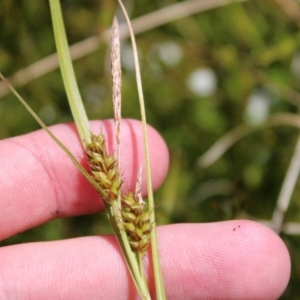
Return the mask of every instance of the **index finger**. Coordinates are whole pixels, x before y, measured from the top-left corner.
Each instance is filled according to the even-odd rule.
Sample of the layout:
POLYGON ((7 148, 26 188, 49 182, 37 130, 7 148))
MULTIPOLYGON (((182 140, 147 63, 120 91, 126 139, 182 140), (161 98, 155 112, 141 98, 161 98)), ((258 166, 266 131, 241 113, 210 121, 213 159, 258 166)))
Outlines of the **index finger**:
MULTIPOLYGON (((33 133, 0 141, 0 179, 0 217, 1 223, 0 240, 58 217, 72 216, 96 212, 103 209, 102 199, 85 178, 81 174, 66 155, 53 141, 43 129, 33 133)), ((144 155, 142 135, 140 122, 132 120, 123 120, 121 130, 121 170, 124 189, 134 189, 138 170, 144 162, 144 155)), ((165 143, 156 131, 152 128, 148 127, 149 140, 152 169, 153 186, 155 190, 162 182, 166 174, 168 166, 168 153, 165 143)), ((51 127, 52 132, 63 142, 83 166, 87 166, 86 158, 76 130, 74 124, 65 124, 51 127)), ((101 132, 106 136, 108 152, 112 153, 115 148, 114 128, 112 119, 104 121, 91 123, 94 133, 101 132)), ((142 186, 144 193, 146 189, 145 176, 142 176, 142 186)))

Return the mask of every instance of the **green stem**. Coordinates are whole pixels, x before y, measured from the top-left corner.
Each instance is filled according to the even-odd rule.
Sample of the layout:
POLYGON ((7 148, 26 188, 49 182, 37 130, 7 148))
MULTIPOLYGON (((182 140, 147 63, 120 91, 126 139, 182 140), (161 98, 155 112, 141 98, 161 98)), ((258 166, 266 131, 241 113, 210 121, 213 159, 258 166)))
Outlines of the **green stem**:
MULTIPOLYGON (((59 0, 49 0, 53 24, 55 38, 62 76, 73 116, 84 147, 85 149, 85 145, 91 142, 91 134, 89 124, 79 91, 76 80, 71 60, 62 16, 60 3, 59 0)), ((130 247, 126 233, 118 228, 114 214, 117 208, 109 206, 104 201, 108 216, 117 238, 132 276, 135 284, 143 300, 147 300, 150 299, 149 291, 145 280, 141 277, 138 263, 135 256, 130 247)))
MULTIPOLYGON (((59 0, 49 0, 53 24, 55 38, 60 65, 63 79, 69 102, 74 119, 84 147, 91 142, 91 134, 89 124, 79 91, 76 80, 69 51, 60 5, 59 0)), ((119 229, 117 225, 115 213, 118 211, 118 207, 113 207, 104 202, 105 204, 107 214, 116 235, 126 261, 128 267, 139 293, 143 300, 149 300, 150 298, 148 287, 144 279, 141 275, 139 265, 134 253, 132 251, 125 231, 119 229)))
POLYGON ((153 193, 152 184, 151 173, 150 160, 148 138, 147 129, 147 125, 144 100, 141 79, 137 51, 134 35, 128 15, 124 6, 121 0, 118 0, 127 21, 130 33, 131 41, 133 49, 134 61, 136 72, 137 87, 139 96, 141 116, 143 133, 144 149, 146 165, 147 184, 148 198, 148 202, 150 214, 150 220, 152 225, 153 223, 153 228, 151 232, 151 245, 153 262, 153 266, 157 299, 162 300, 166 299, 164 286, 161 268, 158 249, 156 229, 155 222, 155 210, 153 193))
POLYGON ((49 0, 54 31, 55 40, 56 44, 59 61, 64 84, 74 120, 75 120, 76 125, 83 144, 91 142, 90 134, 90 130, 89 123, 82 101, 76 80, 74 71, 71 59, 62 15, 61 8, 59 0, 49 0))

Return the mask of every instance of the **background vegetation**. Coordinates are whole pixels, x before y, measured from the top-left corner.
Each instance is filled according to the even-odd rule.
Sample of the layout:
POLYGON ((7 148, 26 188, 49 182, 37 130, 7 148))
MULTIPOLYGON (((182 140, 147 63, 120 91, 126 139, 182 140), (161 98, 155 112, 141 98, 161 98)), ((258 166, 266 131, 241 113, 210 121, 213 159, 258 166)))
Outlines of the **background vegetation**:
MULTIPOLYGON (((299 32, 300 6, 294 0, 276 1, 249 0, 197 13, 141 33, 137 36, 147 108, 148 120, 162 135, 169 146, 171 158, 170 170, 166 182, 156 195, 158 206, 158 220, 160 224, 180 222, 209 222, 240 218, 249 218, 257 220, 271 220, 278 196, 299 136, 299 129, 292 126, 278 126, 258 131, 240 140, 214 163, 206 168, 201 167, 199 159, 211 146, 227 132, 242 124, 255 125, 268 120, 270 116, 279 113, 292 113, 297 116, 300 103, 300 36, 299 32)), ((5 0, 0 2, 1 29, 0 34, 0 71, 7 77, 54 52, 55 48, 49 9, 47 1, 27 1, 5 0)), ((108 118, 112 116, 108 51, 106 43, 101 43, 97 50, 75 62, 76 74, 90 119, 108 118)), ((116 1, 100 0, 64 0, 62 2, 69 43, 73 44, 94 35, 99 35, 110 26, 116 7, 116 1)), ((61 78, 60 71, 55 70, 17 89, 48 125, 72 121, 61 78)), ((110 231, 104 216, 98 214, 73 218, 56 220, 3 241, 0 245, 4 245, 41 240, 50 240, 106 233, 110 231)), ((300 186, 298 182, 294 189, 290 204, 284 218, 284 224, 294 224, 294 230, 283 230, 281 236, 289 248, 293 265, 291 281, 282 299, 299 299, 300 263, 300 232, 297 226, 300 221, 300 186)), ((37 130, 39 126, 10 93, 0 100, 0 138, 5 138, 37 130)), ((128 41, 122 43, 123 53, 123 117, 139 118, 135 80, 128 41)), ((127 1, 133 19, 181 1, 169 0, 127 1)))

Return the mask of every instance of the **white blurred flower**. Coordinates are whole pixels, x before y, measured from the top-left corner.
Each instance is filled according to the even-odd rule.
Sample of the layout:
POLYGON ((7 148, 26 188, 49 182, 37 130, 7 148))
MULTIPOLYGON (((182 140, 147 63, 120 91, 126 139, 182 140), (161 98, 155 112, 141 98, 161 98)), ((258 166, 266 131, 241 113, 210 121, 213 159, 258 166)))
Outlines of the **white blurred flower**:
POLYGON ((212 69, 208 68, 199 68, 191 73, 188 77, 187 80, 187 86, 191 92, 198 96, 202 96, 204 97, 212 95, 215 92, 217 84, 217 78, 214 71, 212 69))
POLYGON ((158 53, 161 60, 163 62, 167 65, 170 66, 174 66, 178 64, 182 57, 183 56, 181 47, 176 43, 171 41, 167 41, 169 42, 165 42, 158 45, 158 53))
POLYGON ((267 119, 269 115, 271 102, 266 93, 265 93, 254 91, 249 97, 245 112, 245 120, 248 124, 253 125, 257 125, 263 122, 267 119))

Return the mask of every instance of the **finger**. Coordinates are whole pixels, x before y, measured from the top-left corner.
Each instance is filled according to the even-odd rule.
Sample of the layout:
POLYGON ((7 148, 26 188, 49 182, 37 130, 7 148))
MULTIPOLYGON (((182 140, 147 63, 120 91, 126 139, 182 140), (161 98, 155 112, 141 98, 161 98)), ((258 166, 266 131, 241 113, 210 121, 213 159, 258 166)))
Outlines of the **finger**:
MULTIPOLYGON (((102 202, 98 194, 85 178, 81 174, 66 155, 43 130, 6 140, 0 141, 0 163, 1 167, 0 174, 0 218, 1 222, 0 239, 2 239, 55 218, 65 216, 71 216, 95 212, 103 209, 102 202)), ((123 120, 121 130, 121 169, 123 184, 123 189, 134 189, 138 171, 140 167, 144 163, 143 144, 140 122, 132 120, 123 120)), ((154 190, 161 184, 166 174, 168 166, 168 152, 165 144, 157 132, 153 128, 148 127, 153 184, 154 190)), ((74 124, 51 126, 53 132, 68 148, 82 165, 87 166, 86 158, 75 128, 74 124)), ((94 133, 102 132, 107 138, 108 150, 111 154, 116 147, 115 145, 113 120, 92 123, 94 133)), ((146 189, 145 176, 143 176, 142 186, 144 193, 146 189)))
MULTIPOLYGON (((278 299, 288 283, 290 271, 290 261, 288 252, 282 241, 274 232, 260 224, 249 221, 230 221, 210 224, 199 224, 171 225, 158 228, 159 245, 162 262, 163 275, 168 299, 245 299, 278 299)), ((15 245, 0 249, 0 299, 16 298, 29 299, 134 299, 138 298, 115 239, 112 235, 103 237, 88 237, 62 241, 15 245)))

